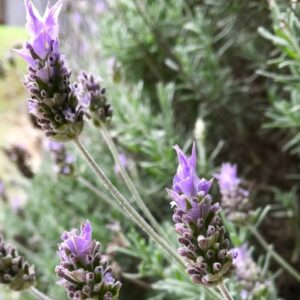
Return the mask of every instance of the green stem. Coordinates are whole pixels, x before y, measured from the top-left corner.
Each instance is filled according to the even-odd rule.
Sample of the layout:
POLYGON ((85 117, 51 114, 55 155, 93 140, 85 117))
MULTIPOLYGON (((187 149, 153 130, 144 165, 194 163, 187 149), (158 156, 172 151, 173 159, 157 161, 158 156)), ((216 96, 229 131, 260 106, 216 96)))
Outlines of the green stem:
POLYGON ((78 179, 78 181, 85 187, 91 191, 96 195, 102 199, 107 204, 111 206, 118 211, 124 215, 125 215, 124 211, 113 201, 111 201, 111 200, 108 196, 86 179, 80 176, 76 178, 78 179))
POLYGON ((249 226, 249 229, 250 231, 255 237, 261 245, 273 258, 276 262, 292 276, 298 281, 300 282, 300 274, 287 262, 274 250, 273 250, 271 245, 269 245, 263 237, 257 230, 255 227, 251 226, 249 226))
POLYGON ((41 300, 53 300, 47 296, 40 291, 34 287, 31 287, 29 290, 29 291, 36 299, 41 300))
POLYGON ((163 234, 165 234, 164 233, 161 228, 161 227, 145 204, 131 179, 126 170, 120 161, 118 152, 116 147, 109 132, 106 127, 105 124, 102 124, 101 131, 101 133, 108 147, 111 152, 116 164, 119 166, 120 172, 123 179, 128 188, 141 211, 142 211, 152 226, 158 233, 163 234))
POLYGON ((184 263, 181 258, 177 253, 176 250, 171 247, 163 238, 156 233, 153 229, 139 214, 131 205, 127 200, 117 189, 106 176, 85 148, 78 139, 75 139, 74 142, 76 146, 87 163, 107 190, 109 191, 118 203, 127 213, 138 226, 156 242, 169 254, 176 259, 177 262, 182 266, 184 266, 184 263))
POLYGON ((218 287, 218 288, 225 300, 233 300, 233 299, 230 294, 224 283, 225 282, 223 282, 219 284, 218 287))

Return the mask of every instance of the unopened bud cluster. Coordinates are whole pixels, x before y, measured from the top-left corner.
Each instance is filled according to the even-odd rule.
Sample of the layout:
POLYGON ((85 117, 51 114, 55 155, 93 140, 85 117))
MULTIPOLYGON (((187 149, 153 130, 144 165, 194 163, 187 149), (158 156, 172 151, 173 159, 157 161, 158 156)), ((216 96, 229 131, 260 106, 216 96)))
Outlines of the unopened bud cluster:
POLYGON ((25 261, 24 257, 18 254, 17 250, 13 247, 5 243, 2 236, 0 236, 0 283, 7 285, 11 289, 16 291, 20 291, 26 289, 30 287, 34 284, 35 280, 35 274, 34 267, 30 265, 27 261, 25 261))
POLYGON ((109 103, 107 103, 106 90, 102 87, 99 79, 94 78, 94 76, 90 74, 86 74, 85 72, 81 72, 80 76, 78 78, 79 85, 80 103, 84 107, 87 114, 92 120, 95 126, 99 127, 103 123, 110 121, 113 113, 112 109, 109 103))

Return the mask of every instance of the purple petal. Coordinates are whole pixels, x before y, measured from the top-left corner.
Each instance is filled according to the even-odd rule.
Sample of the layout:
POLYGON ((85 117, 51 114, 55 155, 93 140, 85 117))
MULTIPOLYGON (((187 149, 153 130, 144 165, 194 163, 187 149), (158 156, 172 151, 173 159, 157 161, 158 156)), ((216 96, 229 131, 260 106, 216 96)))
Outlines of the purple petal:
POLYGON ((25 46, 24 44, 23 49, 19 50, 18 49, 14 49, 15 52, 24 59, 27 63, 33 67, 35 67, 35 62, 30 53, 25 47, 25 46))
POLYGON ((168 189, 166 189, 166 190, 169 195, 174 201, 179 208, 183 210, 186 210, 186 201, 178 194, 172 190, 168 189))
POLYGON ((25 0, 26 16, 27 23, 26 24, 26 29, 29 33, 29 34, 33 36, 39 34, 43 27, 43 24, 42 19, 36 8, 33 6, 31 0, 25 0))

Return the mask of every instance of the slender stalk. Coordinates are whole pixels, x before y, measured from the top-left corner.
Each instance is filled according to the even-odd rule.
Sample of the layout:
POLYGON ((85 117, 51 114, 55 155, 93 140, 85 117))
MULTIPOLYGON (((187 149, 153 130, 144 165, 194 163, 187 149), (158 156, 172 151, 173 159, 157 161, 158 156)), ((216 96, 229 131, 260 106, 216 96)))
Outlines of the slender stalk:
POLYGON ((34 287, 31 287, 29 290, 29 291, 36 299, 41 300, 53 300, 47 296, 40 291, 34 287))
POLYGON ((161 227, 145 204, 140 195, 133 182, 128 174, 126 170, 120 161, 117 149, 107 128, 104 123, 103 125, 102 123, 101 132, 101 133, 107 145, 111 152, 116 164, 119 166, 120 172, 123 179, 128 188, 141 211, 142 211, 152 226, 158 233, 163 234, 164 234, 161 227))
POLYGON ((184 266, 184 263, 181 258, 177 253, 176 250, 171 247, 163 238, 156 233, 153 229, 139 214, 131 205, 127 200, 117 189, 106 176, 85 148, 78 139, 75 139, 74 142, 76 146, 87 163, 107 190, 108 190, 119 204, 128 214, 137 225, 156 242, 169 254, 176 259, 177 262, 182 266, 184 266))
POLYGON ((223 282, 219 284, 218 287, 218 288, 225 300, 233 300, 233 299, 230 294, 224 283, 225 282, 223 282))
POLYGON ((287 262, 274 250, 273 250, 272 246, 267 243, 267 242, 263 237, 257 230, 255 227, 251 226, 249 226, 249 229, 250 231, 255 237, 261 245, 283 269, 284 269, 292 276, 298 281, 300 282, 300 274, 287 262))
POLYGON ((80 176, 76 178, 78 179, 78 181, 85 187, 91 191, 109 205, 120 212, 125 215, 123 210, 113 201, 108 196, 86 179, 80 176))

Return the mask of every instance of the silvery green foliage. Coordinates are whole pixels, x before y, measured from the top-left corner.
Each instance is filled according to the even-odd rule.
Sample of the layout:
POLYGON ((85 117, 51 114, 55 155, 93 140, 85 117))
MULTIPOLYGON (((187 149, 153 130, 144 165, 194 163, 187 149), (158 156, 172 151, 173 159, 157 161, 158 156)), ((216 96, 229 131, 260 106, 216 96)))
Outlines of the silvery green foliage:
POLYGON ((31 287, 35 282, 36 276, 35 272, 34 267, 27 262, 23 256, 18 254, 17 250, 12 246, 5 242, 2 236, 0 236, 0 283, 8 286, 11 290, 19 291, 27 289, 31 287))
POLYGON ((272 107, 267 114, 270 120, 265 126, 272 128, 281 128, 286 131, 283 148, 285 150, 289 150, 293 153, 299 153, 299 144, 300 138, 299 131, 300 125, 298 116, 299 98, 300 89, 298 84, 300 67, 299 65, 300 53, 298 45, 300 37, 299 33, 300 27, 299 18, 300 4, 292 1, 290 6, 280 1, 271 0, 269 4, 272 20, 273 30, 270 31, 262 27, 259 28, 259 33, 266 39, 270 41, 277 50, 275 56, 269 58, 268 65, 274 66, 272 69, 267 66, 263 69, 257 72, 271 79, 277 83, 269 91, 269 97, 271 101, 272 107), (281 92, 282 87, 286 93, 281 92))

